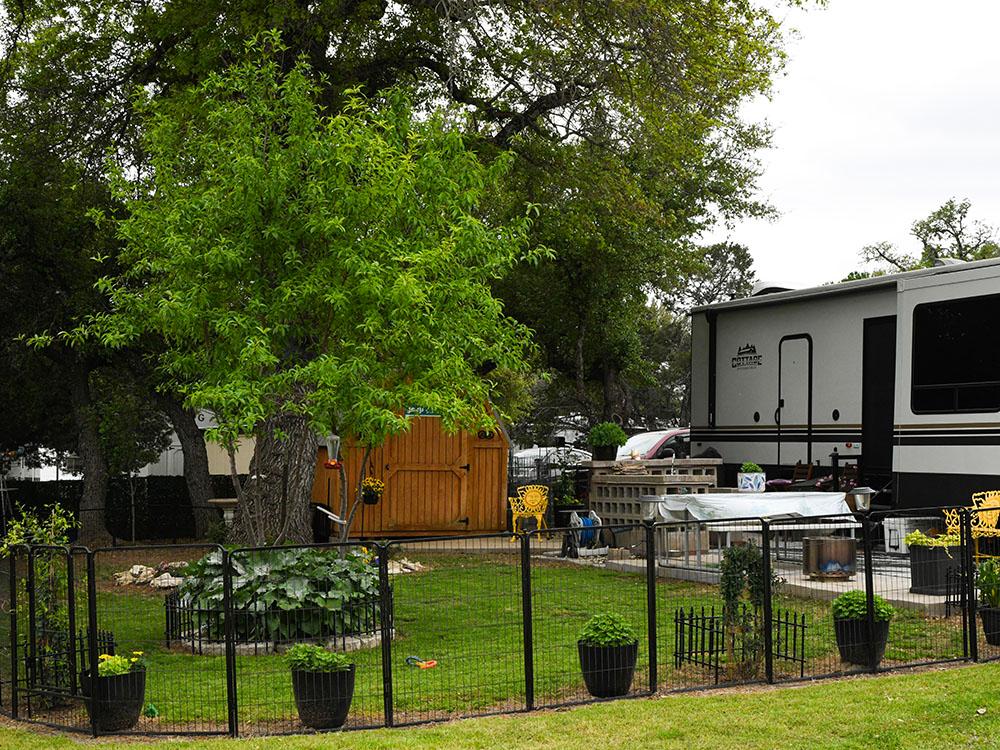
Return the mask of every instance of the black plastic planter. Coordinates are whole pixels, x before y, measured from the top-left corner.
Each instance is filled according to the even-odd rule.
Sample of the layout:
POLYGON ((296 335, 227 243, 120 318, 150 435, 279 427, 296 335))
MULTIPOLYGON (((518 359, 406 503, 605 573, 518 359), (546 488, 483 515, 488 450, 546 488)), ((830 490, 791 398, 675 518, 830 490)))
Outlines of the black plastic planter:
MULTIPOLYGON (((870 651, 866 619, 835 619, 834 624, 838 648, 842 660, 852 664, 863 666, 869 666, 870 651)), ((875 664, 880 663, 884 656, 888 638, 889 620, 874 622, 874 634, 875 664)))
POLYGON ((947 592, 947 577, 949 569, 956 569, 960 568, 960 555, 958 546, 952 547, 909 546, 911 580, 910 593, 925 594, 944 596, 947 592))
POLYGON ((605 446, 594 446, 592 454, 593 461, 615 461, 617 454, 618 447, 610 444, 605 446))
POLYGON ((93 703, 97 706, 97 727, 100 732, 114 732, 133 728, 137 723, 145 703, 145 670, 137 670, 121 675, 105 677, 97 677, 96 688, 92 691, 92 677, 87 671, 80 674, 80 686, 82 694, 86 698, 85 705, 88 716, 93 722, 93 703))
POLYGON ((1000 608, 994 607, 987 607, 979 606, 978 613, 981 620, 983 630, 986 641, 989 645, 1000 646, 1000 608))
POLYGON ((341 727, 345 722, 352 701, 355 684, 355 665, 351 664, 348 669, 332 672, 319 672, 299 670, 291 670, 293 690, 300 720, 305 726, 316 729, 332 729, 341 727))
POLYGON ((584 680, 589 693, 594 697, 605 698, 622 696, 628 693, 633 679, 638 651, 638 642, 619 646, 591 646, 578 641, 578 651, 584 680))

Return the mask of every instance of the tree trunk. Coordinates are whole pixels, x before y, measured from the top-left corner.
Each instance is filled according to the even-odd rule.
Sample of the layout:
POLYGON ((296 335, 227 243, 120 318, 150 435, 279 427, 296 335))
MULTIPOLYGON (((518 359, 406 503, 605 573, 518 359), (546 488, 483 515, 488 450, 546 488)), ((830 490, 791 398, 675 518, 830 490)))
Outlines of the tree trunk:
POLYGON ((244 485, 232 531, 232 539, 239 544, 255 546, 289 543, 308 543, 312 542, 311 509, 311 496, 315 473, 317 449, 317 436, 310 427, 307 418, 297 415, 282 415, 267 420, 257 434, 254 454, 250 468, 250 476, 244 485), (281 440, 275 433, 279 431, 284 434, 281 440))
POLYGON ((208 504, 208 499, 213 497, 207 450, 202 430, 198 427, 194 410, 186 409, 180 401, 170 395, 160 395, 157 399, 159 406, 167 415, 180 441, 183 453, 184 473, 193 513, 195 526, 195 536, 201 539, 207 536, 211 524, 219 520, 219 512, 208 504))
POLYGON ((71 394, 75 421, 78 433, 77 451, 83 467, 83 487, 80 505, 80 516, 78 542, 83 545, 94 547, 111 545, 112 539, 105 525, 104 513, 109 480, 109 470, 100 439, 96 418, 93 412, 89 381, 89 370, 82 368, 72 379, 71 394))

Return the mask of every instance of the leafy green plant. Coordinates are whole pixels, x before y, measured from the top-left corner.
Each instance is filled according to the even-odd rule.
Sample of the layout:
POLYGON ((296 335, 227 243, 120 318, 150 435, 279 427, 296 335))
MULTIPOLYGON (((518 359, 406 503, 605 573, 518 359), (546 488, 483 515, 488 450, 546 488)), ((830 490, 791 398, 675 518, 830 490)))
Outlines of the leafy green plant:
POLYGON ((351 665, 350 660, 342 653, 331 651, 323 647, 309 644, 300 643, 291 647, 285 654, 285 660, 291 669, 300 671, 319 672, 334 672, 348 670, 351 665))
POLYGON ((959 546, 961 542, 959 534, 949 534, 929 535, 920 530, 915 530, 904 536, 904 543, 909 547, 923 546, 926 547, 948 547, 959 546))
MULTIPOLYGON (((844 593, 835 598, 832 603, 832 611, 835 619, 865 619, 867 615, 867 602, 866 593, 861 590, 853 590, 844 593)), ((874 620, 879 621, 889 621, 895 616, 895 609, 884 598, 874 594, 874 620)))
MULTIPOLYGON (((727 667, 730 677, 752 677, 759 674, 763 659, 763 624, 761 613, 764 603, 766 574, 763 555, 759 547, 750 542, 744 545, 735 545, 725 549, 720 567, 720 591, 723 601, 723 621, 726 632, 727 667)), ((771 570, 772 591, 779 584, 780 580, 771 570)))
POLYGON ((619 646, 631 644, 637 642, 638 637, 633 627, 620 615, 610 612, 595 615, 586 623, 580 632, 578 640, 587 646, 619 646))
POLYGON ((994 559, 988 559, 978 564, 976 574, 977 584, 983 605, 990 608, 1000 608, 1000 560, 994 559))
POLYGON ((594 426, 590 431, 588 435, 588 442, 592 447, 610 446, 614 446, 618 447, 624 445, 627 440, 627 436, 619 425, 613 422, 603 422, 594 426))
POLYGON ((747 461, 742 464, 740 470, 741 473, 763 473, 763 468, 759 464, 752 462, 747 461))
MULTIPOLYGON (((359 605, 378 595, 378 571, 367 554, 354 549, 342 556, 333 550, 276 548, 272 550, 241 554, 230 558, 232 567, 232 601, 234 609, 241 611, 235 622, 237 638, 247 641, 294 640, 360 632, 365 620, 365 607, 359 605)), ((219 611, 223 611, 223 568, 221 551, 214 551, 186 567, 184 581, 178 589, 183 603, 219 611)))
POLYGON ((117 676, 136 671, 143 671, 147 668, 148 664, 143 651, 133 651, 130 656, 101 654, 99 658, 98 669, 98 676, 103 677, 117 676))

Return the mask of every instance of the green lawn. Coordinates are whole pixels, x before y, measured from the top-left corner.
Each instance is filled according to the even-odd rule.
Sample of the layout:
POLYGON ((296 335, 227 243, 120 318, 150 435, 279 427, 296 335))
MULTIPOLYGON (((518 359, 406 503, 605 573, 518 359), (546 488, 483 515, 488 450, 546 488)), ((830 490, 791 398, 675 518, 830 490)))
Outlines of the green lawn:
MULTIPOLYGON (((405 550, 406 557, 426 564, 427 570, 394 578, 396 636, 392 645, 393 705, 397 723, 521 708, 525 699, 522 641, 521 577, 515 554, 446 554, 413 548, 405 550), (405 664, 407 655, 438 660, 437 668, 422 671, 405 664)), ((165 647, 163 595, 110 585, 111 575, 136 559, 132 551, 115 560, 104 558, 99 566, 99 626, 113 631, 120 651, 145 650, 151 662, 147 675, 147 700, 154 704, 160 716, 142 720, 142 728, 153 732, 226 730, 225 664, 223 656, 198 656, 165 647)), ((648 688, 645 578, 640 575, 563 563, 533 562, 532 593, 536 706, 545 707, 586 697, 576 655, 576 636, 582 624, 595 612, 610 609, 625 615, 643 635, 633 689, 637 692, 648 688)), ((240 728, 250 734, 298 729, 288 670, 279 655, 241 656, 236 659, 240 728)), ((673 665, 675 609, 720 607, 717 587, 661 579, 657 586, 658 680, 660 690, 711 685, 713 676, 702 667, 673 665)), ((956 656, 962 651, 960 619, 928 619, 912 611, 901 611, 892 625, 886 665, 956 656)), ((839 661, 828 602, 779 596, 774 608, 789 609, 807 618, 806 675, 831 674, 853 669, 839 661)), ((356 652, 357 684, 350 720, 356 727, 382 724, 381 649, 356 652)), ((47 717, 85 727, 86 718, 79 704, 47 717)), ((776 661, 778 677, 797 677, 799 666, 776 661)))
MULTIPOLYGON (((799 748, 895 750, 899 749, 1000 748, 1000 709, 995 698, 1000 691, 1000 665, 977 665, 930 671, 828 681, 797 687, 682 695, 599 704, 567 710, 469 720, 415 728, 368 731, 332 735, 228 740, 189 740, 165 743, 161 746, 175 750, 315 750, 407 748, 525 748, 579 750, 618 747, 634 749, 657 748, 692 750, 799 748)), ((8 750, 71 750, 82 747, 80 740, 0 726, 0 746, 8 750)), ((98 747, 135 749, 152 747, 148 742, 102 742, 98 747)))

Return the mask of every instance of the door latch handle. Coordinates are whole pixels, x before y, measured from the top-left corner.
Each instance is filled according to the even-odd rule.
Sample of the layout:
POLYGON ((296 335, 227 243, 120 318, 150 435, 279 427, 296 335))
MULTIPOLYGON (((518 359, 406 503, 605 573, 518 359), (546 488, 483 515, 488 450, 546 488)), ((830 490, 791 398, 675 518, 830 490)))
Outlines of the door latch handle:
POLYGON ((470 470, 470 464, 466 464, 459 467, 458 468, 468 471, 470 470))

